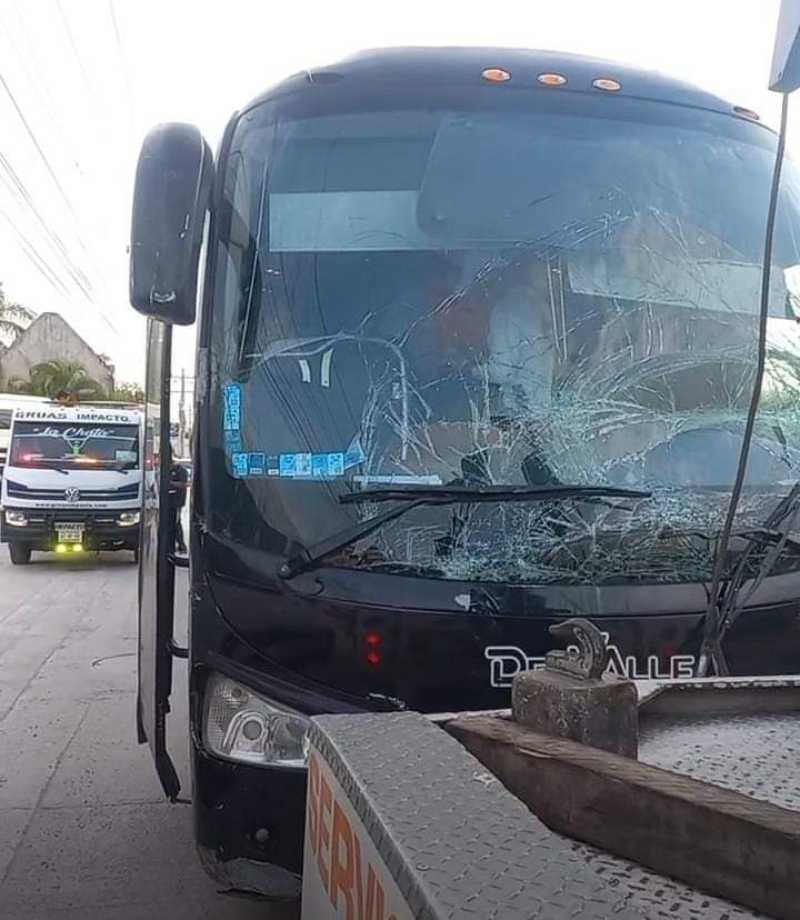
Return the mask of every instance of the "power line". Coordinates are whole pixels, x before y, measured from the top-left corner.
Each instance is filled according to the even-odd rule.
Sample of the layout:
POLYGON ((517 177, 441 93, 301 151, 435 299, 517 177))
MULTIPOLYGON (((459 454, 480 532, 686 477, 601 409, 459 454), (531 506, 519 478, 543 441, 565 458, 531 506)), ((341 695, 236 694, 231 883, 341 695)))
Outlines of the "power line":
POLYGON ((18 241, 25 255, 47 282, 59 293, 68 296, 68 292, 61 281, 53 272, 28 240, 14 228, 19 238, 18 241))
POLYGON ((133 94, 129 76, 129 72, 116 14, 114 0, 108 0, 108 6, 113 30, 115 36, 117 51, 125 84, 128 104, 129 124, 131 133, 133 132, 134 122, 134 117, 133 94))
MULTIPOLYGON (((89 251, 78 230, 80 221, 72 203, 57 175, 49 159, 24 113, 16 97, 4 76, 0 72, 0 82, 5 90, 27 134, 37 151, 60 195, 76 224, 74 231, 75 237, 86 256, 91 258, 89 251)), ((84 80, 90 93, 87 75, 79 55, 59 0, 58 5, 69 39, 78 60, 84 80)), ((82 271, 83 277, 78 287, 85 288, 86 297, 95 304, 91 283, 82 271)))
MULTIPOLYGON (((62 0, 56 0, 56 4, 70 46, 78 66, 86 91, 88 100, 95 98, 95 93, 83 60, 79 50, 72 30, 62 4, 62 0)), ((95 272, 108 284, 108 279, 95 263, 94 266, 95 272)), ((82 243, 82 247, 90 259, 92 258, 86 247, 82 243)), ((106 319, 111 328, 115 327, 106 319)))
POLYGON ((63 243, 55 232, 51 230, 39 211, 24 184, 4 155, 0 152, 0 164, 6 175, 0 174, 0 178, 5 186, 23 204, 29 208, 43 229, 51 244, 66 263, 69 258, 63 243))
MULTIPOLYGON (((96 307, 101 319, 116 336, 120 336, 119 331, 109 319, 95 299, 93 286, 87 275, 71 257, 66 247, 56 233, 51 230, 34 203, 24 184, 5 158, 3 158, 5 168, 26 204, 36 216, 48 237, 63 260, 68 273, 80 291, 92 305, 96 307)), ((0 72, 0 82, 17 114, 30 140, 37 152, 68 211, 75 221, 74 236, 83 253, 93 262, 92 257, 78 230, 80 223, 76 210, 16 96, 4 75, 0 72)), ((88 76, 64 12, 61 2, 57 0, 63 23, 88 91, 91 93, 88 76)), ((94 270, 102 275, 95 263, 94 270)), ((24 250, 30 259, 30 253, 24 250)), ((17 16, 21 19, 17 8, 17 16)))
MULTIPOLYGON (((39 142, 15 96, 1 72, 0 81, 28 135, 44 164, 51 178, 69 211, 77 223, 78 218, 70 200, 67 195, 50 162, 39 142)), ((86 252, 86 247, 76 232, 76 237, 83 248, 86 252)))
POLYGON ((70 27, 62 5, 61 0, 56 0, 56 4, 70 45, 81 73, 84 84, 89 98, 94 97, 94 91, 91 86, 87 73, 77 47, 72 31, 70 27))
POLYGON ((66 296, 70 295, 67 288, 44 259, 43 259, 29 239, 21 232, 7 213, 0 208, 0 215, 4 218, 16 236, 21 247, 26 256, 45 279, 57 292, 66 296))
POLYGON ((7 175, 7 178, 0 175, 6 185, 31 211, 54 248, 64 263, 66 269, 73 281, 89 300, 93 302, 91 295, 86 288, 90 286, 88 279, 83 271, 72 259, 65 245, 56 232, 52 229, 39 210, 25 184, 6 157, 0 151, 0 165, 7 175))
MULTIPOLYGON (((12 179, 23 199, 36 216, 48 236, 64 259, 69 274, 76 285, 90 303, 97 307, 100 316, 117 337, 121 334, 100 308, 94 297, 92 284, 84 272, 71 258, 61 239, 51 230, 34 203, 23 182, 5 157, 0 153, 0 161, 12 179)), ((8 84, 1 73, 0 80, 28 134, 73 217, 78 221, 77 216, 47 157, 8 84)), ((75 235, 84 252, 89 253, 76 230, 75 235)))
MULTIPOLYGON (((27 56, 21 50, 10 27, 4 30, 5 37, 10 42, 29 84, 34 87, 47 112, 47 116, 50 122, 57 126, 63 138, 69 138, 69 133, 60 114, 60 109, 56 104, 48 82, 37 79, 35 74, 42 69, 40 58, 27 30, 26 24, 17 4, 14 0, 13 7, 20 35, 27 49, 27 56), (29 61, 33 63, 33 72, 28 65, 29 61)), ((81 181, 85 185, 87 177, 73 143, 70 143, 70 156, 81 181)), ((104 198, 100 212, 106 235, 109 231, 109 218, 110 212, 104 198)))
MULTIPOLYGON (((28 34, 24 20, 15 1, 13 7, 20 31, 28 50, 27 57, 20 48, 11 29, 7 27, 4 31, 5 37, 9 42, 30 85, 34 87, 47 111, 48 118, 57 124, 62 134, 67 135, 62 121, 48 84, 35 78, 34 73, 28 65, 29 60, 33 62, 35 68, 38 61, 38 56, 28 34)), ((76 165, 80 173, 80 168, 76 159, 76 165)))

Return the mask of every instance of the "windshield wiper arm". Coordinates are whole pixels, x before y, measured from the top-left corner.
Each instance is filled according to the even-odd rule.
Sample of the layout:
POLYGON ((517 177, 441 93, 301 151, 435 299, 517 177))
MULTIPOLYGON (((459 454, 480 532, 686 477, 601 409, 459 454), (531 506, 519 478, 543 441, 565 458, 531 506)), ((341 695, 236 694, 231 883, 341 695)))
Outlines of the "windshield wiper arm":
POLYGON ((387 523, 423 505, 444 505, 457 503, 561 500, 566 499, 591 500, 599 497, 650 498, 651 492, 601 486, 563 485, 533 488, 527 486, 441 487, 429 486, 366 490, 342 495, 338 500, 343 504, 366 502, 397 501, 398 505, 367 520, 359 522, 289 557, 279 568, 281 578, 289 579, 311 568, 324 557, 348 546, 369 535, 387 523))
MULTIPOLYGON (((780 543, 800 553, 800 541, 767 526, 757 526, 739 530, 733 530, 730 537, 761 545, 775 545, 780 543)), ((721 531, 713 533, 708 533, 698 530, 686 530, 664 527, 658 534, 658 539, 667 540, 676 537, 695 537, 710 543, 720 539, 721 531)))
POLYGON ((651 497, 652 492, 622 488, 600 486, 558 484, 560 485, 534 487, 523 485, 485 486, 412 486, 408 487, 364 490, 339 497, 342 504, 355 503, 391 501, 423 501, 430 504, 462 502, 466 503, 508 501, 544 501, 570 499, 616 498, 637 498, 642 499, 651 497))
MULTIPOLYGON (((318 542, 288 558, 280 567, 279 574, 283 579, 289 579, 311 568, 324 557, 353 543, 379 529, 382 525, 407 513, 420 505, 429 504, 428 499, 420 499, 405 504, 400 504, 368 520, 359 522, 323 540, 318 542)), ((342 495, 340 501, 347 497, 342 495)))
POLYGON ((749 528, 743 531, 733 531, 731 537, 739 537, 751 541, 763 544, 772 544, 770 545, 782 544, 795 550, 800 552, 800 541, 776 530, 766 527, 757 527, 753 528, 749 528))

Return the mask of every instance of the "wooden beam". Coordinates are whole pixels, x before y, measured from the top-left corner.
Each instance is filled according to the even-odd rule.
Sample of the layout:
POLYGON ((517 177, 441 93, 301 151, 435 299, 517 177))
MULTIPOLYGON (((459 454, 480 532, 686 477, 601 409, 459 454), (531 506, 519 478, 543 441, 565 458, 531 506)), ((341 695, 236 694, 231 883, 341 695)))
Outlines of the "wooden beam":
POLYGON ((569 740, 538 734, 508 719, 486 716, 459 716, 445 727, 552 830, 597 846, 713 894, 785 920, 800 918, 800 813, 569 740))

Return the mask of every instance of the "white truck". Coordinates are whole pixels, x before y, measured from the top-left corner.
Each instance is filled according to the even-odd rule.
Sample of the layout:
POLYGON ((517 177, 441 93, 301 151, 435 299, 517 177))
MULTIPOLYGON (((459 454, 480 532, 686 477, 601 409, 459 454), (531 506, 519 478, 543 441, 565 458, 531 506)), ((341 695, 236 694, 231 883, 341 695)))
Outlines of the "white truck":
POLYGON ((10 440, 11 421, 14 409, 18 407, 29 407, 33 405, 49 404, 52 402, 44 397, 7 393, 0 393, 0 479, 6 462, 10 440))
POLYGON ((141 450, 142 414, 134 408, 103 405, 66 407, 57 403, 19 404, 12 413, 8 452, 0 496, 0 542, 8 543, 12 564, 28 564, 33 551, 73 553, 89 550, 130 550, 138 559, 142 478, 141 450))

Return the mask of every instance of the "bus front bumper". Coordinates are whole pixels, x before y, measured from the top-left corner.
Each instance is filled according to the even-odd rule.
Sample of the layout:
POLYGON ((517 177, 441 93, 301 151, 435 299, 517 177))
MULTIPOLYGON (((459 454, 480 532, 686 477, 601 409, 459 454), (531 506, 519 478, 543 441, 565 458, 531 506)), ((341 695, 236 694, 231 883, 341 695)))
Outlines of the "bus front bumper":
POLYGON ((192 738, 193 786, 192 798, 196 840, 201 861, 206 870, 225 891, 273 900, 294 900, 300 898, 305 811, 306 769, 249 765, 224 761, 210 755, 192 738))
POLYGON ((7 506, 0 515, 0 542, 24 544, 37 551, 53 551, 59 543, 59 525, 77 525, 82 528, 81 546, 87 550, 136 550, 139 545, 140 522, 123 523, 123 515, 134 513, 139 509, 88 510, 12 508, 7 506), (23 514, 25 519, 24 525, 8 523, 9 512, 23 514))

